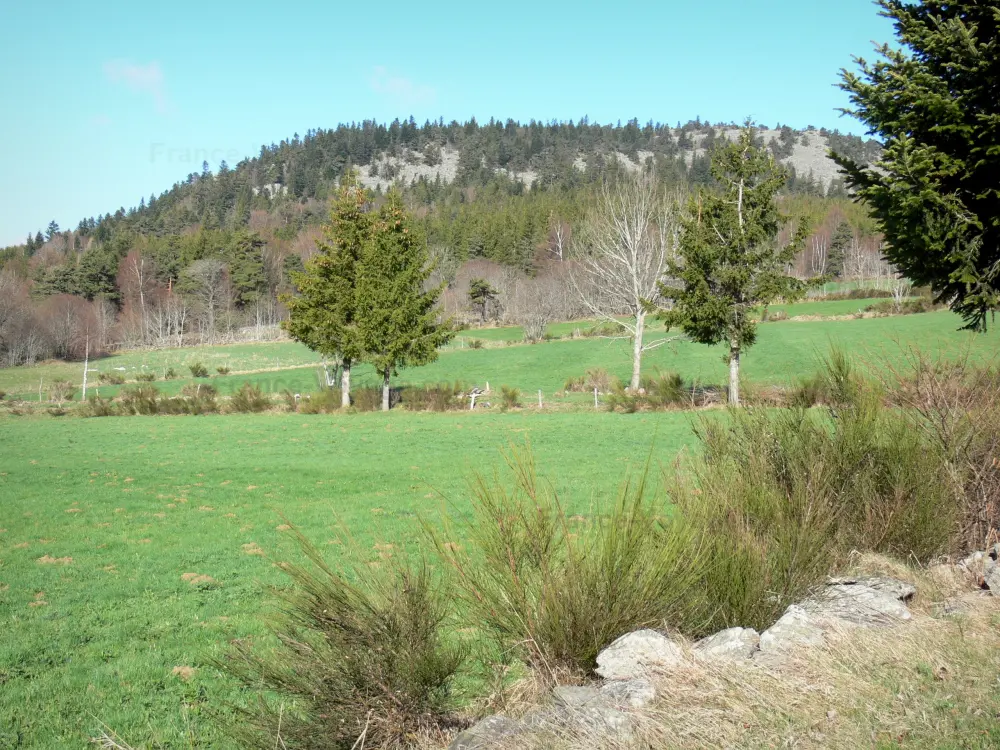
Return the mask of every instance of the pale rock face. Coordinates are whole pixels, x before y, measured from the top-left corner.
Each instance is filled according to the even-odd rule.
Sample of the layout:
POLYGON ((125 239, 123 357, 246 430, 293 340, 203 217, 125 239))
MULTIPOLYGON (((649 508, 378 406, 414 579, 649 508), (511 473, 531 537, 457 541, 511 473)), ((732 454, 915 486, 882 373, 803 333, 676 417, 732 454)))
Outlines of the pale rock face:
POLYGON ((749 659, 757 649, 760 641, 760 636, 755 630, 748 628, 734 627, 716 633, 697 642, 694 647, 693 652, 695 657, 700 660, 711 661, 721 661, 737 659, 749 659))
POLYGON ((472 727, 460 733, 449 746, 449 750, 484 750, 495 747, 501 740, 523 732, 523 728, 517 721, 501 716, 489 716, 480 721, 472 727))
POLYGON ((675 643, 662 634, 652 630, 640 630, 620 637, 598 655, 596 674, 610 680, 628 680, 645 677, 658 672, 668 671, 680 665, 684 660, 682 651, 675 643))

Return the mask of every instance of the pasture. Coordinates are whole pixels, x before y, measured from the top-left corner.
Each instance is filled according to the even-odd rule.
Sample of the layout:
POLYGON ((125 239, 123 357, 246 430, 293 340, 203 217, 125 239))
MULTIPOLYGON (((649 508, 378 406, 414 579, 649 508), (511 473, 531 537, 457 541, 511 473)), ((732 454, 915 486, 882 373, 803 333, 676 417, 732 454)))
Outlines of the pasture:
MULTIPOLYGON (((420 520, 465 513, 470 477, 499 467, 503 445, 531 441, 542 475, 551 475, 569 511, 582 514, 652 458, 654 468, 667 465, 693 440, 693 414, 680 411, 626 415, 595 411, 584 397, 559 410, 557 394, 566 379, 597 366, 624 377, 630 367, 627 341, 582 338, 474 349, 453 346, 430 366, 401 372, 398 383, 457 381, 521 387, 529 407, 511 413, 483 412, 307 415, 289 413, 88 419, 0 414, 0 614, 0 747, 78 748, 107 725, 138 747, 227 747, 206 709, 248 699, 209 663, 235 638, 261 638, 267 599, 263 586, 284 580, 276 564, 298 555, 283 526, 293 522, 332 557, 346 554, 338 528, 349 529, 355 550, 376 565, 382 556, 421 546, 420 520), (536 390, 543 390, 547 409, 531 406, 536 390)), ((832 343, 867 359, 899 359, 908 344, 945 355, 970 347, 976 359, 993 357, 1000 349, 997 332, 976 336, 957 331, 959 318, 946 312, 901 317, 762 324, 758 342, 745 356, 745 375, 753 383, 787 384, 813 371, 832 343)), ((121 354, 95 363, 100 369, 179 366, 181 362, 226 363, 237 373, 210 378, 223 394, 250 380, 270 392, 315 390, 316 355, 295 343, 282 343, 121 354)), ((646 354, 645 371, 677 370, 688 382, 721 383, 726 372, 722 349, 675 341, 646 354)), ((78 364, 0 370, 0 389, 28 396, 39 378, 69 377, 78 364)), ((167 393, 191 379, 156 382, 167 393)), ((355 382, 375 382, 369 371, 361 367, 355 382)), ((518 331, 490 330, 517 340, 518 331)))

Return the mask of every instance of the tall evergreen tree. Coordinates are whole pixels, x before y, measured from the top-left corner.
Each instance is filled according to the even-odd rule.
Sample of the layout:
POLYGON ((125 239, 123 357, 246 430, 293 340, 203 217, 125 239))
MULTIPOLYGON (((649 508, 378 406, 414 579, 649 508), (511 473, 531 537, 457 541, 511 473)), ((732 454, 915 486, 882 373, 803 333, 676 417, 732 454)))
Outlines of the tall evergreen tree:
POLYGON ((362 358, 364 347, 357 327, 356 304, 357 267, 370 235, 374 218, 370 210, 370 194, 348 175, 331 208, 329 223, 324 225, 324 240, 317 245, 318 253, 306 261, 303 272, 290 270, 289 277, 298 294, 282 295, 289 312, 289 319, 283 323, 290 335, 324 356, 336 359, 342 366, 342 406, 350 406, 351 371, 353 363, 362 358))
POLYGON ((390 377, 402 366, 418 366, 434 361, 438 355, 438 348, 454 336, 450 321, 439 322, 436 304, 444 285, 425 291, 425 285, 432 270, 424 238, 414 231, 412 220, 403 206, 401 195, 395 189, 390 191, 386 202, 378 213, 358 267, 357 282, 357 311, 358 329, 366 358, 382 376, 383 384, 382 410, 387 412, 390 407, 390 377))
POLYGON ((241 230, 234 234, 226 253, 229 267, 230 281, 237 306, 245 307, 266 291, 267 286, 262 253, 265 243, 258 233, 241 230))
POLYGON ((767 148, 754 146, 754 128, 747 122, 736 141, 716 150, 712 158, 712 175, 722 191, 702 190, 691 198, 682 226, 678 261, 671 262, 668 274, 681 283, 661 283, 661 294, 676 301, 676 306, 667 316, 668 321, 679 323, 687 335, 697 342, 710 345, 725 342, 729 347, 729 403, 739 405, 739 369, 741 352, 756 341, 756 323, 752 315, 753 308, 770 303, 779 298, 795 298, 804 292, 804 283, 785 274, 804 240, 806 228, 800 225, 793 241, 781 247, 776 240, 785 220, 777 208, 776 196, 788 177, 767 148))
POLYGON ((857 57, 858 73, 843 70, 841 88, 850 94, 853 109, 846 110, 884 140, 884 155, 870 168, 841 152, 833 155, 861 199, 870 206, 886 238, 886 257, 917 284, 931 286, 938 300, 949 303, 964 319, 969 329, 984 330, 988 314, 1000 307, 1000 192, 997 188, 1000 171, 1000 4, 995 0, 877 0, 882 15, 892 20, 903 50, 880 44, 875 64, 857 57))

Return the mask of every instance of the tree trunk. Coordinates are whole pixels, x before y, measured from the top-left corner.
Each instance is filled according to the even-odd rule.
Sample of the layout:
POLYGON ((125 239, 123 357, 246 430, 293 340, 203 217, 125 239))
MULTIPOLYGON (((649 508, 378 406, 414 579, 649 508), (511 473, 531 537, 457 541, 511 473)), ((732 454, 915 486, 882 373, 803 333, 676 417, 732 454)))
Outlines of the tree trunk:
POLYGON ((739 376, 740 350, 739 343, 735 340, 731 340, 730 359, 729 392, 729 404, 732 406, 739 406, 739 376))
POLYGON ((388 412, 390 408, 390 370, 387 368, 383 373, 382 409, 383 412, 388 412))
POLYGON ((348 408, 351 404, 350 394, 351 384, 351 369, 352 361, 346 357, 343 362, 343 367, 341 375, 342 408, 348 408))
POLYGON ((633 367, 630 388, 633 393, 637 391, 640 385, 641 359, 643 348, 644 325, 645 311, 640 311, 636 315, 635 333, 633 347, 633 367))

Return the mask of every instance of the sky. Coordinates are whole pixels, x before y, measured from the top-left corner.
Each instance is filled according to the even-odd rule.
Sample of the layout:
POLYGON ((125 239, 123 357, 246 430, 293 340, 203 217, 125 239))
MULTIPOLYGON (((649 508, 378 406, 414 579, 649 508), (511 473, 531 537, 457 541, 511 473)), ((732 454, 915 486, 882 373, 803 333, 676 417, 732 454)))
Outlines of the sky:
POLYGON ((567 2, 508 0, 504 2, 299 2, 286 4, 248 0, 227 8, 211 2, 48 2, 0 3, 0 247, 19 242, 55 219, 63 229, 74 228, 81 219, 137 205, 140 198, 160 193, 208 160, 213 171, 223 159, 232 165, 293 134, 363 119, 479 119, 559 120, 684 122, 694 119, 824 127, 862 134, 857 122, 838 113, 848 100, 836 86, 839 69, 852 66, 852 55, 871 56, 872 41, 891 41, 891 27, 869 0, 763 0, 567 2))

